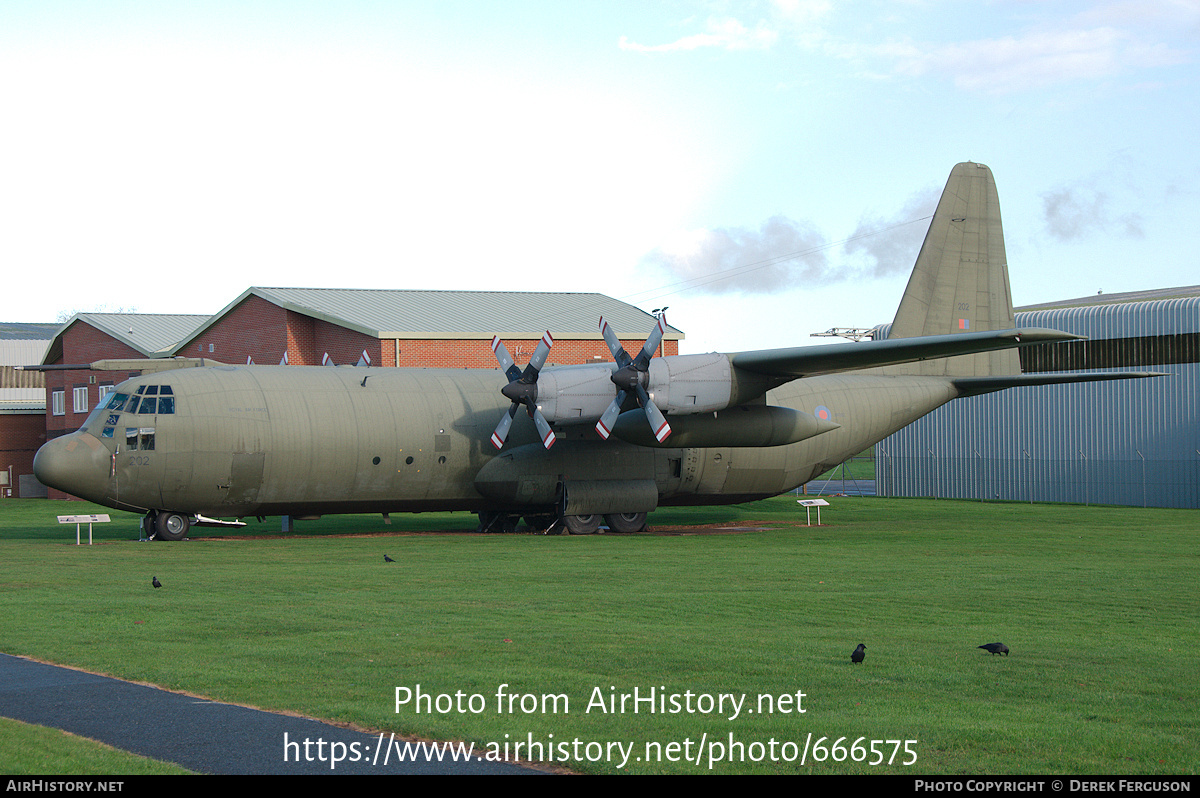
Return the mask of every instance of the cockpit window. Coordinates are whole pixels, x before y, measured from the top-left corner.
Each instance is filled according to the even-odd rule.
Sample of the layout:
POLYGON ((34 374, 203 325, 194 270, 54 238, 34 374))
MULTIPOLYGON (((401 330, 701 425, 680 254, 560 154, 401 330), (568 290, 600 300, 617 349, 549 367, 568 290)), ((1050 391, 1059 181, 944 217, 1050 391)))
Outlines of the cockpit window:
POLYGON ((130 451, 138 450, 147 451, 155 450, 155 427, 149 427, 137 428, 128 426, 125 430, 125 435, 126 449, 130 451))
POLYGON ((175 414, 175 401, 171 386, 165 385, 143 385, 137 387, 135 395, 123 394, 115 394, 108 403, 107 408, 141 415, 154 414, 175 414))

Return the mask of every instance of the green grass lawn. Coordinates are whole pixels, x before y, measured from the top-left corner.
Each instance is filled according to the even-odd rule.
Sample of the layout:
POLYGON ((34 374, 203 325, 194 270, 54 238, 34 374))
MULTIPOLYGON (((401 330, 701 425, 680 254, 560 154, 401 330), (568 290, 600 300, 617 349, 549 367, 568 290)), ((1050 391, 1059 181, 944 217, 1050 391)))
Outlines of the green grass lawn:
POLYGON ((169 763, 163 763, 113 748, 107 745, 58 730, 28 724, 0 717, 0 767, 9 776, 65 773, 100 776, 110 774, 139 775, 180 775, 192 772, 169 763))
MULTIPOLYGON (((891 499, 837 499, 822 512, 823 527, 807 527, 793 496, 733 507, 660 510, 651 527, 726 522, 740 531, 571 537, 402 534, 407 530, 474 528, 472 515, 397 516, 389 527, 372 515, 299 522, 297 536, 279 535, 278 519, 248 527, 240 537, 138 544, 136 516, 114 513, 112 524, 96 525, 97 546, 74 546, 74 528, 54 524, 54 514, 87 511, 87 505, 25 500, 0 504, 0 650, 230 701, 384 731, 485 744, 524 741, 600 743, 633 745, 625 767, 604 758, 565 763, 582 772, 708 772, 709 757, 724 753, 713 772, 1095 773, 1176 774, 1200 771, 1200 682, 1193 656, 1200 638, 1200 514, 1194 511, 891 499), (675 694, 746 696, 742 711, 680 712, 604 712, 588 701, 636 691, 675 694), (395 710, 397 686, 431 694, 480 696, 482 712, 395 710), (567 696, 556 711, 496 711, 499 686, 511 694, 567 696), (915 765, 902 748, 892 764, 870 765, 872 740, 914 740, 915 765), (802 705, 759 711, 759 696, 797 696, 802 705), (1011 657, 993 657, 975 647, 997 640, 1010 645, 1011 657), (868 646, 865 664, 851 666, 849 654, 860 641, 868 646)), ((0 742, 0 771, 9 771, 13 755, 6 736, 0 742)))

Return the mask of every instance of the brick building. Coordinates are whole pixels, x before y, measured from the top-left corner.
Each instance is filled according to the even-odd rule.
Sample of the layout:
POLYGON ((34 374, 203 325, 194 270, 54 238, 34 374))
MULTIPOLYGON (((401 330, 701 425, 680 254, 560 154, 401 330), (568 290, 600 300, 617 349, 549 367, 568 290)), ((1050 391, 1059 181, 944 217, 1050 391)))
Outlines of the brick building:
POLYGON ((54 325, 6 324, 0 331, 0 498, 45 497, 45 489, 32 475, 33 456, 45 440, 45 416, 46 398, 43 373, 22 370, 17 367, 40 363, 54 325))
MULTIPOLYGON (((82 365, 105 359, 136 359, 166 357, 181 339, 208 318, 201 315, 164 315, 117 313, 79 313, 66 322, 51 341, 42 362, 46 366, 82 365)), ((49 439, 76 430, 104 395, 117 384, 141 372, 94 371, 85 368, 46 370, 46 432, 49 439)))
MULTIPOLYGON (((322 365, 327 359, 336 364, 356 364, 365 352, 371 365, 385 367, 495 368, 497 364, 490 347, 493 335, 500 335, 517 364, 527 361, 546 329, 555 339, 549 363, 563 365, 612 359, 599 330, 599 317, 606 318, 630 353, 636 355, 654 324, 654 317, 619 300, 595 293, 550 293, 270 288, 252 287, 178 343, 171 356, 208 357, 226 363, 278 364, 284 361, 292 365, 322 365)), ((663 339, 662 354, 677 354, 682 332, 669 327, 663 339)))

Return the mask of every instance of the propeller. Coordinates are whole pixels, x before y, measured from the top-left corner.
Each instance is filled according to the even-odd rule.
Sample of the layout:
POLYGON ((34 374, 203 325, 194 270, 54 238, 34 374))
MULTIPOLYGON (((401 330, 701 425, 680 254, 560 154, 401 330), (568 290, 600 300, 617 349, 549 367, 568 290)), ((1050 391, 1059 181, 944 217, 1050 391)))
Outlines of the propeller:
POLYGON ((498 449, 502 448, 508 435, 519 406, 525 405, 529 415, 534 421, 545 448, 549 449, 555 443, 555 436, 548 422, 537 406, 537 381, 540 370, 545 363, 554 341, 548 330, 539 343, 532 357, 523 372, 514 362, 502 341, 495 335, 492 344, 493 352, 509 380, 500 392, 513 403, 502 417, 491 438, 493 445, 498 449))
POLYGON ((661 443, 671 434, 671 429, 664 416, 650 398, 647 389, 649 363, 661 341, 666 328, 665 315, 660 314, 656 324, 636 358, 631 358, 621 344, 616 334, 601 316, 600 323, 601 332, 618 366, 618 370, 612 374, 611 379, 618 389, 616 397, 602 415, 596 426, 597 433, 604 439, 608 439, 628 392, 633 392, 646 414, 655 438, 661 443))

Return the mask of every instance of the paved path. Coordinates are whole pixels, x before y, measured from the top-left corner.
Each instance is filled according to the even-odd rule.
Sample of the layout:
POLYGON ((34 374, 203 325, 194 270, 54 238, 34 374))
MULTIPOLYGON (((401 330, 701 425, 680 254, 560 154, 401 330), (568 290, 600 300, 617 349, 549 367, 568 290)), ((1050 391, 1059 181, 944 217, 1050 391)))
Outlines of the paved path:
POLYGON ((0 653, 0 716, 60 729, 151 758, 173 762, 193 771, 212 774, 532 774, 538 771, 506 764, 475 761, 453 762, 448 751, 442 761, 397 762, 400 741, 389 746, 389 738, 363 734, 316 721, 205 700, 0 653), (340 754, 341 761, 331 768, 331 759, 340 754))

